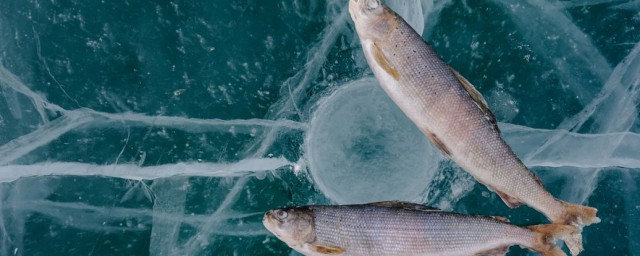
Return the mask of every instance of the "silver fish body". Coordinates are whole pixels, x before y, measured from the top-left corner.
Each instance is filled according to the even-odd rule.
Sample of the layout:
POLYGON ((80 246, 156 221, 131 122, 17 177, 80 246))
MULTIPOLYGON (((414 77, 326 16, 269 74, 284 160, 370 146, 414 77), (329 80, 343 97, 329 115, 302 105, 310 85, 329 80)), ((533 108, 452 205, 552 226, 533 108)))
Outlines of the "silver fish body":
POLYGON ((454 70, 398 15, 378 0, 350 0, 349 9, 362 44, 366 59, 382 87, 390 97, 428 138, 448 156, 480 182, 499 194, 505 203, 512 208, 524 203, 544 214, 555 223, 570 224, 581 226, 599 222, 595 208, 574 205, 556 199, 545 189, 540 179, 523 164, 501 137, 495 118, 481 95, 470 83, 454 70))
POLYGON ((311 207, 315 217, 316 234, 318 243, 333 245, 345 249, 349 255, 472 255, 513 244, 522 244, 526 246, 531 246, 535 239, 535 235, 532 231, 504 223, 487 217, 469 216, 440 212, 429 212, 398 210, 393 208, 358 206, 347 206, 342 208, 328 207, 311 207))
POLYGON ((498 254, 505 253, 510 245, 517 244, 547 255, 566 255, 553 244, 553 239, 569 237, 579 231, 573 226, 556 224, 526 227, 512 225, 499 218, 458 214, 417 207, 407 209, 407 202, 402 205, 388 205, 394 202, 383 202, 383 207, 378 204, 333 206, 311 206, 274 210, 266 214, 264 222, 266 227, 293 248, 306 255, 436 255, 465 255, 498 254), (292 223, 299 224, 305 228, 297 229, 295 224, 287 227, 279 230, 278 225, 286 225, 287 218, 293 218, 292 223), (283 233, 293 234, 292 230, 306 230, 291 236, 283 233))

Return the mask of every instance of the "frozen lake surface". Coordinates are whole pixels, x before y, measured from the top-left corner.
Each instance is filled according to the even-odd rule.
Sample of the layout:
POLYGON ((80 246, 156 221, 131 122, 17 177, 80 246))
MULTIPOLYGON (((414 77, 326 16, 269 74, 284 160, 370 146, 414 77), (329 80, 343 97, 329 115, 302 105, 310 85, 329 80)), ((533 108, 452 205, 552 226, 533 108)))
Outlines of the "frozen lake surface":
MULTIPOLYGON (((0 255, 297 255, 261 226, 264 211, 290 205, 369 202, 379 200, 406 200, 463 213, 507 216, 516 225, 547 223, 543 215, 525 206, 510 211, 498 197, 442 156, 381 90, 367 66, 344 0, 230 1, 150 1, 8 0, 0 2, 0 237, 0 255)), ((638 111, 640 86, 640 2, 636 0, 494 0, 490 1, 442 0, 387 0, 447 61, 479 89, 498 118, 503 136, 525 163, 540 175, 551 193, 564 200, 597 207, 602 223, 584 229, 585 255, 640 255, 640 124, 638 111)), ((508 255, 527 255, 528 251, 513 247, 508 255)))

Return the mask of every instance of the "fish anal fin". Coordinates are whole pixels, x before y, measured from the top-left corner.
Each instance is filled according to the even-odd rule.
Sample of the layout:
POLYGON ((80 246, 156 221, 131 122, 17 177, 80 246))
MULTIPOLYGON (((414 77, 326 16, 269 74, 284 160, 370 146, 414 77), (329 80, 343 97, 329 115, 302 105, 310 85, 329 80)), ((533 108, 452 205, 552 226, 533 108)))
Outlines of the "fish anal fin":
POLYGON ((509 248, 508 246, 504 246, 504 247, 495 248, 490 250, 485 251, 475 254, 477 256, 503 256, 507 253, 509 248))
POLYGON ((519 206, 523 204, 522 202, 517 199, 497 190, 494 189, 494 190, 508 207, 513 208, 519 207, 519 206))
POLYGON ((491 186, 487 186, 488 189, 496 193, 503 201, 507 206, 511 208, 515 208, 523 204, 521 201, 516 198, 510 196, 491 186))
POLYGON ((401 208, 410 210, 429 211, 441 211, 440 209, 423 205, 408 202, 396 201, 383 201, 381 202, 377 202, 369 203, 368 205, 378 206, 380 207, 397 208, 401 208))
POLYGON ((444 155, 448 157, 451 156, 451 152, 450 151, 447 147, 435 134, 428 132, 426 132, 427 137, 432 141, 434 145, 444 153, 444 155))
POLYGON ((309 244, 309 248, 313 251, 321 254, 332 255, 336 255, 344 253, 345 251, 344 249, 339 247, 315 244, 309 244))
POLYGON ((371 48, 371 49, 374 59, 381 68, 390 75, 393 79, 398 80, 399 76, 398 72, 389 62, 380 48, 374 43, 372 43, 371 48))
POLYGON ((450 67, 450 69, 459 82, 463 85, 463 87, 467 92, 472 99, 476 104, 483 112, 488 121, 492 124, 496 131, 500 132, 495 115, 492 112, 489 108, 487 103, 483 96, 479 92, 470 82, 455 70, 450 67))

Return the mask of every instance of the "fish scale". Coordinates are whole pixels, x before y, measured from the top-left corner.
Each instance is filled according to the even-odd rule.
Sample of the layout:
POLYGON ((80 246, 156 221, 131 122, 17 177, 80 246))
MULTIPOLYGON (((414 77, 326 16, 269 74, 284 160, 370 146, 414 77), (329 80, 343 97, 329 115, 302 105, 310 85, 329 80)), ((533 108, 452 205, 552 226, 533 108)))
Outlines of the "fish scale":
POLYGON ((320 206, 310 207, 315 217, 315 226, 317 243, 330 245, 346 249, 347 255, 421 255, 427 252, 431 255, 445 254, 450 255, 469 255, 473 252, 491 249, 491 245, 519 243, 529 245, 534 238, 534 234, 529 230, 504 223, 488 217, 461 215, 436 211, 432 212, 414 211, 392 208, 355 205, 357 206, 328 207, 320 206))

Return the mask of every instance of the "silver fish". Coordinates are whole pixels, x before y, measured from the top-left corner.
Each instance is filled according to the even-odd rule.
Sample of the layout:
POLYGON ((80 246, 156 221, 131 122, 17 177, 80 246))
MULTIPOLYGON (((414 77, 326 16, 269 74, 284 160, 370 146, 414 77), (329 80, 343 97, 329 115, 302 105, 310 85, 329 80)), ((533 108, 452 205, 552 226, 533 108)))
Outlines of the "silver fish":
POLYGON ((509 207, 514 208, 524 203, 544 214, 554 223, 563 224, 571 224, 581 227, 601 221, 596 215, 597 209, 568 203, 554 198, 544 187, 539 177, 528 169, 518 158, 502 138, 495 118, 484 99, 474 86, 446 63, 441 58, 399 15, 378 0, 349 0, 349 11, 354 22, 368 63, 383 88, 390 97, 416 125, 441 151, 488 188, 497 193, 509 207))
POLYGON ((522 227, 509 224, 505 218, 456 214, 416 204, 400 202, 380 202, 364 205, 322 206, 309 206, 271 210, 264 215, 263 223, 267 229, 293 249, 305 255, 341 255, 345 256, 366 255, 465 255, 505 255, 510 245, 517 244, 547 256, 556 256, 567 255, 554 243, 556 239, 564 239, 567 245, 574 246, 580 243, 579 229, 571 225, 553 224, 522 227))

